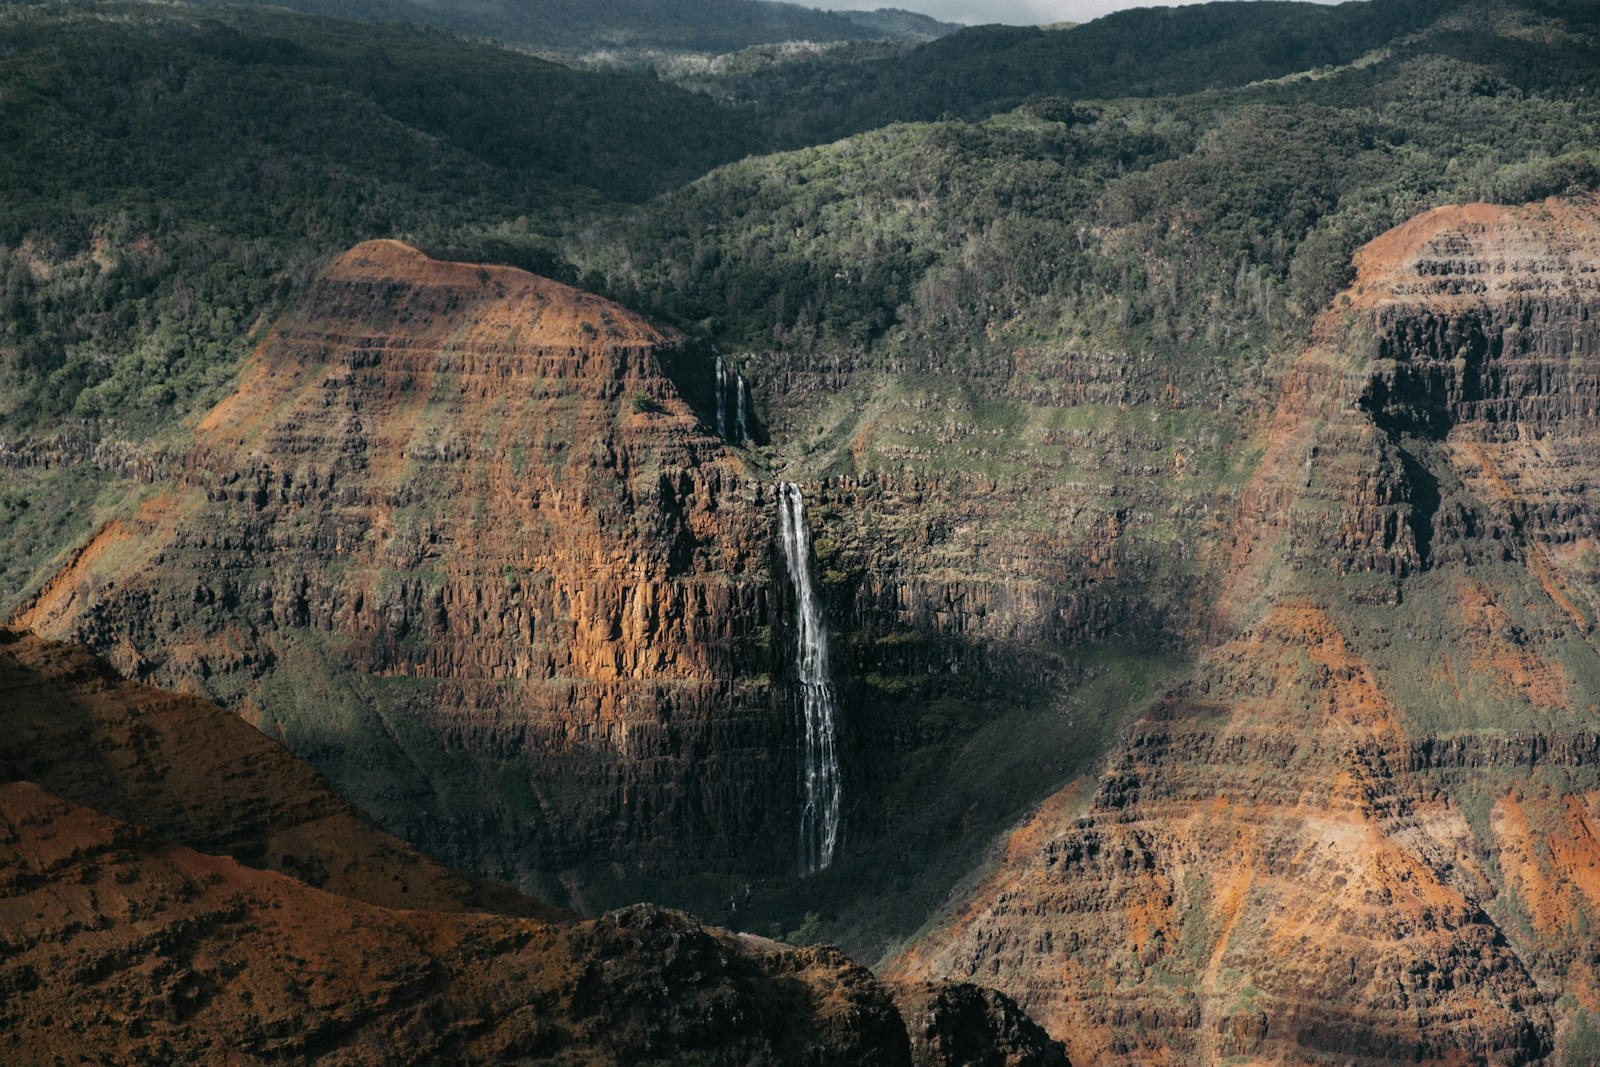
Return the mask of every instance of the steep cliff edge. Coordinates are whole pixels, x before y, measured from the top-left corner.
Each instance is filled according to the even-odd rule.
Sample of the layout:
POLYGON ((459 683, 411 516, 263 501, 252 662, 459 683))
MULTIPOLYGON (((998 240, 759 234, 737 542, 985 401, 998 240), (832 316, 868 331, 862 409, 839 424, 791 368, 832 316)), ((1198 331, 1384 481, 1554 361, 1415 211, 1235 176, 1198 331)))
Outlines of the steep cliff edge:
POLYGON ((258 349, 233 395, 205 417, 180 468, 141 505, 103 527, 17 617, 19 624, 101 650, 126 672, 224 700, 332 777, 349 797, 428 850, 502 878, 532 880, 557 897, 582 892, 583 877, 560 874, 591 863, 626 871, 786 870, 793 861, 793 727, 772 676, 783 650, 774 648, 771 504, 677 394, 658 360, 681 340, 600 299, 516 270, 436 262, 397 242, 370 242, 335 259, 258 349))
POLYGON ((1372 243, 1357 257, 1358 281, 1318 322, 1316 341, 1285 376, 1277 409, 1260 434, 1264 455, 1238 499, 1231 560, 1213 628, 1221 642, 1121 739, 1088 802, 1063 793, 1017 831, 999 868, 938 929, 898 960, 894 973, 961 975, 1011 993, 1084 1063, 1587 1063, 1596 1033, 1596 820, 1600 815, 1600 664, 1595 644, 1596 407, 1600 404, 1600 203, 1581 199, 1510 208, 1476 205, 1433 210, 1372 243))

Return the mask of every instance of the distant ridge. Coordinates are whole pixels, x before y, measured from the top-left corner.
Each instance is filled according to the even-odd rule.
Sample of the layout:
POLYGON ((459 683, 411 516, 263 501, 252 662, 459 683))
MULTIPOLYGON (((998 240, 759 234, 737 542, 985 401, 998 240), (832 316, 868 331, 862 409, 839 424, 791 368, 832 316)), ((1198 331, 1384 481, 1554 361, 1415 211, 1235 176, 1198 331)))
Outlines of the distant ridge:
MULTIPOLYGON (((906 10, 831 12, 770 0, 469 0, 458 4, 435 0, 282 0, 272 5, 318 15, 364 21, 403 22, 442 28, 538 50, 583 51, 600 48, 664 49, 703 52, 729 52, 760 44, 794 40, 825 42, 888 39, 924 42, 960 28, 906 10)), ((246 6, 267 6, 259 0, 243 0, 246 6)), ((222 6, 212 0, 197 0, 205 6, 222 6)))

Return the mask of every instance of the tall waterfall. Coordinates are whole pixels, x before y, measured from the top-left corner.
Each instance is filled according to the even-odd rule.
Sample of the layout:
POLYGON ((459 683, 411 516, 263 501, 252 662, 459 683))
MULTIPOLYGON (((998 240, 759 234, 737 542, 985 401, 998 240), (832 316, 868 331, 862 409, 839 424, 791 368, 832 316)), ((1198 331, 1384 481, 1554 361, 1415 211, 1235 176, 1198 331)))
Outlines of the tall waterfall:
POLYGON ((726 438, 726 370, 724 362, 720 354, 715 354, 715 415, 717 432, 719 437, 726 438))
POLYGON ((841 809, 841 787, 835 728, 836 701, 830 684, 826 622, 812 583, 810 534, 799 487, 786 481, 779 486, 780 532, 787 569, 796 593, 797 665, 802 695, 803 724, 802 755, 803 808, 800 829, 800 859, 803 873, 809 874, 830 867, 837 844, 841 809))

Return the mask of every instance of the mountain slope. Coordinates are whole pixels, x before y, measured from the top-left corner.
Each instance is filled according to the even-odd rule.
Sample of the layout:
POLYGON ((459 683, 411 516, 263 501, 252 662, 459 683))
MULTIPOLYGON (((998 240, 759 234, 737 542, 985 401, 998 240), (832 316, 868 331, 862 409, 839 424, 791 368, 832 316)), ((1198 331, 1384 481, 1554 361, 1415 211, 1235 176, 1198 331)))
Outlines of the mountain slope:
POLYGON ((1591 188, 1597 179, 1593 98, 1561 85, 1599 69, 1592 40, 1528 11, 1504 7, 1437 20, 1408 49, 1371 64, 1224 93, 1154 101, 1039 101, 984 122, 894 126, 825 146, 731 164, 620 219, 609 233, 571 243, 589 283, 714 339, 745 376, 770 440, 764 459, 804 487, 812 510, 847 730, 843 761, 853 799, 845 858, 861 847, 873 873, 820 909, 856 953, 879 955, 982 861, 988 843, 1045 797, 1094 768, 1121 728, 1186 670, 1184 659, 1216 640, 1214 606, 1230 584, 1236 511, 1265 450, 1264 436, 1318 312, 1348 284, 1351 249, 1447 197, 1516 197, 1591 188), (1466 60, 1462 24, 1480 31, 1466 60))
POLYGON ((363 239, 406 233, 440 237, 468 224, 504 221, 521 240, 502 244, 536 260, 556 220, 571 208, 590 210, 607 198, 643 198, 757 148, 749 122, 701 96, 641 78, 576 70, 432 31, 315 19, 283 12, 135 4, 12 7, 3 13, 9 49, 0 60, 0 129, 13 148, 0 163, 7 201, 0 223, 6 433, 54 437, 63 418, 100 419, 136 440, 211 402, 249 350, 248 338, 317 260, 363 239))
POLYGON ((962 30, 909 50, 901 49, 853 62, 826 55, 751 78, 730 77, 721 89, 771 114, 775 125, 790 135, 787 145, 821 143, 895 122, 926 121, 952 116, 976 121, 1040 98, 1095 99, 1181 95, 1239 88, 1258 81, 1364 63, 1389 50, 1404 50, 1408 37, 1461 7, 1452 0, 1362 0, 1334 5, 1259 0, 1248 4, 1216 3, 1134 8, 1065 29, 985 26, 962 30))
POLYGON ((887 998, 849 989, 870 979, 813 953, 789 955, 770 974, 734 945, 677 917, 643 908, 576 929, 481 916, 386 910, 313 890, 301 883, 175 846, 20 782, 0 786, 1 924, 7 932, 8 1031, 12 1056, 34 1061, 64 1055, 196 1061, 228 1056, 247 1063, 331 1057, 349 1063, 437 1062, 441 1058, 481 1062, 565 1056, 596 1063, 679 1062, 694 1055, 708 1062, 805 1062, 817 1054, 875 1063, 908 1063, 887 998), (794 1011, 810 992, 808 981, 845 984, 835 1002, 865 1024, 835 1035, 794 1011))
POLYGON ((18 616, 23 625, 90 643, 131 673, 198 688, 230 702, 335 779, 350 797, 429 850, 506 879, 534 879, 551 897, 586 891, 585 863, 698 872, 787 867, 795 758, 781 678, 785 595, 772 570, 775 547, 763 487, 746 481, 739 456, 708 434, 661 366, 687 357, 680 338, 602 300, 516 270, 436 262, 397 242, 367 242, 335 260, 259 348, 234 394, 199 423, 194 445, 141 507, 107 522, 18 616))
MULTIPOLYGON (((951 553, 929 542, 928 571, 900 567, 885 551, 926 529, 912 494, 862 481, 810 484, 805 489, 830 611, 851 630, 836 681, 851 713, 839 725, 849 791, 844 855, 838 874, 795 880, 802 794, 792 591, 778 551, 776 488, 684 401, 682 388, 708 402, 712 357, 615 305, 515 270, 435 262, 396 242, 370 242, 336 259, 260 346, 235 394, 204 418, 189 451, 151 470, 151 489, 111 511, 17 614, 18 623, 90 645, 131 674, 212 694, 281 738, 393 831, 468 868, 592 910, 647 894, 759 929, 793 929, 820 904, 864 908, 870 948, 915 927, 983 838, 956 827, 1009 820, 1026 797, 986 786, 1008 780, 1041 791, 1091 758, 1167 653, 1115 635, 1121 620, 1155 615, 1110 559, 1088 579, 1028 558, 1061 536, 1020 532, 1007 550, 1018 572, 990 579, 937 573, 951 553), (984 738, 962 790, 943 790, 928 761, 977 735, 984 738), (1051 656, 1053 677, 1084 680, 1082 721, 1061 713, 1040 656, 1051 656), (853 497, 855 513, 885 520, 873 558, 837 521, 853 497), (1059 614, 1043 606, 1056 594, 1079 605, 1059 614), (1019 730, 1057 743, 1015 746, 1019 730), (902 890, 883 894, 886 871, 902 890)), ((1101 491, 1078 487, 1034 504, 1077 515, 1074 534, 1090 547, 1103 537, 1101 491)), ((998 512, 1025 490, 992 484, 968 501, 975 522, 998 512)), ((923 483, 941 505, 977 481, 923 483)))
POLYGON ((756 448, 728 449, 714 439, 708 349, 658 345, 655 369, 601 370, 585 345, 555 378, 516 364, 541 345, 467 273, 432 294, 407 273, 306 283, 299 306, 195 445, 92 455, 109 482, 130 469, 162 486, 78 512, 87 528, 36 554, 29 621, 84 640, 157 679, 199 687, 264 720, 395 828, 465 866, 597 907, 650 895, 733 924, 792 931, 813 911, 854 951, 874 958, 921 924, 1006 825, 1095 763, 1119 730, 1203 645, 1228 565, 1233 510, 1260 454, 1251 446, 1314 308, 1344 284, 1348 246, 1439 197, 1560 191, 1589 181, 1593 104, 1521 61, 1531 54, 1580 74, 1594 57, 1579 35, 1514 8, 1486 23, 1497 68, 1458 58, 1460 30, 1436 21, 1411 50, 1371 64, 1223 95, 1096 105, 1042 101, 984 123, 895 127, 813 150, 737 163, 568 244, 595 282, 717 341, 747 383, 756 448), (797 783, 789 590, 775 554, 775 480, 802 482, 834 648, 847 805, 840 866, 819 880, 790 878, 797 783))
MULTIPOLYGON (((438 263, 391 243, 366 243, 284 285, 283 314, 205 423, 151 446, 100 425, 0 453, 25 469, 0 496, 0 515, 38 531, 10 598, 30 624, 89 643, 132 673, 216 695, 314 761, 393 828, 457 862, 593 910, 648 895, 748 928, 834 936, 869 958, 887 952, 984 867, 987 847, 1034 806, 995 877, 903 965, 905 975, 966 974, 1016 992, 1088 1061, 1583 1061, 1595 1031, 1592 938, 1594 538, 1590 518, 1592 204, 1425 211, 1448 200, 1522 201, 1600 184, 1594 11, 1583 4, 1379 5, 1260 11, 1296 47, 1273 59, 1244 7, 1128 16, 1173 30, 1154 54, 1194 96, 1102 102, 1040 98, 992 119, 891 127, 816 148, 732 164, 629 212, 573 218, 562 245, 601 299, 492 266, 438 263), (776 482, 800 484, 832 649, 845 809, 839 863, 812 878, 794 878, 800 782, 792 591, 777 550, 776 482), (711 340, 747 387, 750 434, 714 431, 711 340), (1352 290, 1350 252, 1414 214, 1421 219, 1368 249, 1352 290), (1251 42, 1233 69, 1212 64, 1232 39, 1251 42)), ((1013 99, 1081 27, 1054 37, 996 32, 997 54, 1049 45, 1015 83, 971 36, 972 60, 1006 79, 931 86, 916 108, 954 99, 973 114, 1013 99)), ((1113 64, 1057 71, 1066 87, 1159 89, 1154 66, 1100 38, 1113 64)), ((493 146, 495 125, 453 105, 408 128, 493 146)), ((538 212, 478 230, 508 252, 548 249, 538 212)), ((1010 1024, 969 995, 926 1010, 1010 1024)), ((54 268, 20 246, 11 263, 37 280, 54 268)), ((495 184, 518 148, 481 161, 495 184)), ((71 358, 99 368, 103 353, 83 342, 71 358)), ((138 374, 175 378, 154 353, 138 374)))
POLYGON ((550 920, 563 919, 563 913, 499 886, 469 878, 438 865, 376 827, 310 769, 237 717, 219 714, 215 705, 126 682, 81 648, 42 641, 21 630, 0 629, 0 692, 5 696, 4 735, 0 740, 0 767, 8 781, 29 781, 59 799, 125 822, 137 822, 168 839, 256 867, 287 874, 328 892, 382 907, 494 912, 550 920))

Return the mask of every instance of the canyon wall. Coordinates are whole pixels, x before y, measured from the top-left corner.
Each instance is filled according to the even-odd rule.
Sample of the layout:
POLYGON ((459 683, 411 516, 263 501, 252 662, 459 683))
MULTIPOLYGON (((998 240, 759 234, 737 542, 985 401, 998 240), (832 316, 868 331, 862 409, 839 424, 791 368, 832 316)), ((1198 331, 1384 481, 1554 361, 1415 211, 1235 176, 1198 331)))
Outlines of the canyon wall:
POLYGON ((1595 939, 1600 807, 1600 656, 1595 643, 1596 404, 1600 402, 1600 204, 1584 199, 1507 208, 1478 205, 1433 210, 1372 243, 1357 258, 1358 280, 1318 322, 1315 341, 1284 377, 1278 406, 1259 434, 1263 457, 1239 496, 1228 567, 1211 625, 1217 644, 1120 739, 1095 787, 1054 797, 1016 831, 996 872, 892 968, 901 975, 957 974, 1011 993, 1084 1063, 1587 1063, 1597 1016, 1595 939))
MULTIPOLYGON (((1195 630, 1208 573, 1202 556, 1184 549, 1217 525, 1229 417, 1200 409, 1205 382, 1112 353, 1018 352, 998 380, 1012 415, 966 419, 933 395, 890 386, 829 433, 845 445, 808 456, 797 412, 858 402, 850 390, 821 400, 801 378, 762 404, 795 403, 781 430, 799 442, 736 449, 716 434, 715 356, 603 300, 515 270, 435 262, 397 242, 369 242, 332 261, 265 337, 231 395, 196 426, 192 443, 143 458, 126 506, 96 528, 16 615, 16 623, 93 647, 131 675, 216 698, 288 745, 391 830, 458 865, 591 911, 637 899, 665 899, 730 923, 790 929, 821 900, 865 916, 855 949, 873 956, 916 926, 996 830, 1094 757, 1195 630), (778 462, 801 478, 823 624, 831 630, 842 797, 837 878, 799 887, 803 779, 795 595, 778 539, 778 462), (882 895, 885 871, 903 891, 903 908, 882 895)), ((738 426, 726 383, 742 381, 731 359, 724 369, 724 427, 738 426)), ((747 411, 752 437, 766 438, 771 411, 747 411)))
MULTIPOLYGON (((1439 209, 1382 237, 1357 257, 1358 276, 1275 380, 1068 347, 1019 348, 972 381, 768 367, 730 354, 760 400, 751 423, 783 443, 735 450, 711 433, 710 357, 610 304, 518 272, 434 262, 392 242, 361 246, 334 263, 262 345, 233 396, 204 419, 190 448, 63 566, 18 619, 102 650, 126 670, 216 696, 311 760, 389 828, 455 861, 579 906, 662 893, 759 929, 822 906, 855 951, 875 954, 921 921, 1029 803, 1048 797, 1014 832, 997 867, 943 923, 892 964, 902 988, 948 974, 1011 994, 1082 1062, 1538 1062, 1582 1052, 1600 1031, 1593 939, 1600 720, 1600 579, 1590 478, 1600 388, 1595 321, 1600 208, 1581 202, 1439 209), (836 868, 797 882, 801 795, 793 594, 779 554, 775 462, 802 486, 838 701, 843 830, 836 868)), ((1014 1024, 969 996, 909 1009, 1014 1024)))
POLYGON ((553 896, 567 893, 556 873, 592 861, 660 872, 748 867, 781 872, 793 864, 795 737, 783 674, 787 587, 774 574, 774 503, 737 456, 707 432, 662 372, 658 358, 683 342, 609 303, 516 270, 434 262, 398 242, 371 242, 336 259, 260 346, 233 395, 198 424, 193 445, 128 513, 106 524, 17 616, 18 623, 104 651, 125 672, 220 698, 324 771, 393 830, 443 856, 505 879, 540 873, 553 896))

